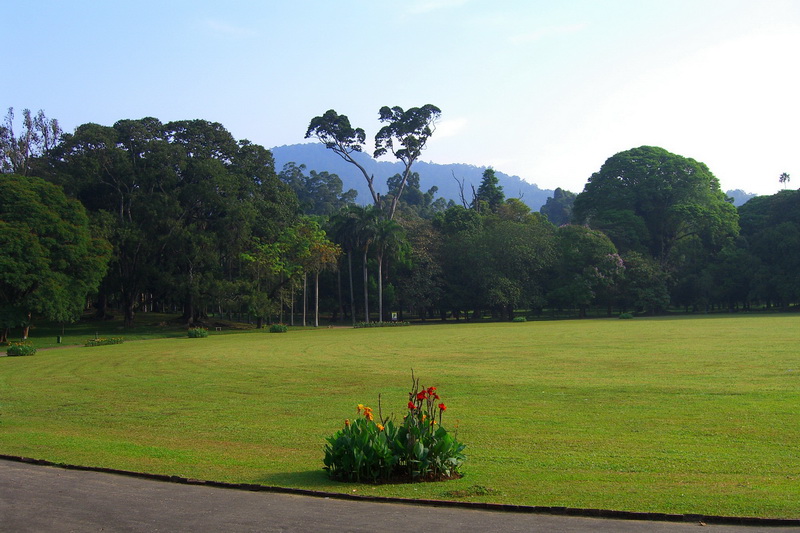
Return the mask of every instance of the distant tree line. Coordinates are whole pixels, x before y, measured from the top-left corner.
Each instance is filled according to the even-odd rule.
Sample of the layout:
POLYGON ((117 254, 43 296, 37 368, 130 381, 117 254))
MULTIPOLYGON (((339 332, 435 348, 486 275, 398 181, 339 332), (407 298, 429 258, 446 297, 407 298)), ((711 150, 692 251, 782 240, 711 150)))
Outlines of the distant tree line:
MULTIPOLYGON (((0 239, 6 252, 0 266, 0 332, 30 323, 32 315, 62 321, 76 320, 90 300, 98 317, 120 312, 129 325, 141 311, 178 311, 186 324, 202 323, 209 315, 247 316, 259 323, 294 320, 298 315, 352 322, 411 318, 431 319, 493 317, 506 320, 521 312, 587 315, 589 311, 659 313, 676 308, 686 311, 732 310, 759 307, 787 309, 800 302, 800 192, 789 190, 751 200, 737 210, 720 190, 718 181, 705 165, 652 146, 635 148, 609 158, 578 195, 559 189, 540 213, 534 213, 517 198, 506 198, 491 168, 484 172, 482 183, 458 204, 435 199, 435 187, 424 192, 412 167, 433 134, 440 111, 429 104, 418 109, 382 108, 378 119, 384 124, 375 139, 376 155, 391 154, 404 163, 405 172, 388 178, 388 194, 374 193, 368 206, 357 205, 355 190, 343 191, 339 176, 290 163, 277 173, 269 150, 234 137, 220 124, 201 120, 162 122, 154 118, 120 121, 111 126, 84 124, 64 135, 54 120, 25 111, 17 132, 12 109, 0 129, 1 156, 0 239)), ((307 133, 347 160, 352 152, 364 150, 365 133, 333 110, 312 120, 307 133)), ((376 177, 361 173, 370 186, 376 177)))

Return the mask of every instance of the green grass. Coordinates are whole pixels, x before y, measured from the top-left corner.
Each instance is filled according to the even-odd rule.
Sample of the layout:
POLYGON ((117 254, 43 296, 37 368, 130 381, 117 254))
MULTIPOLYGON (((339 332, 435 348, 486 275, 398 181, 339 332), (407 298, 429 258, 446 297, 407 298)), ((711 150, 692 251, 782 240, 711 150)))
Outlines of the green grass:
MULTIPOLYGON (((177 319, 176 315, 156 313, 140 313, 136 318, 134 326, 125 328, 121 316, 108 320, 96 320, 84 319, 74 324, 59 324, 34 322, 28 340, 37 348, 44 348, 83 345, 90 339, 97 337, 108 338, 122 338, 126 341, 166 338, 186 337, 188 327, 177 319), (60 345, 57 341, 59 336, 62 337, 60 345)), ((229 334, 235 332, 251 331, 255 326, 249 324, 229 321, 222 319, 210 318, 208 324, 221 324, 221 332, 217 332, 214 326, 210 326, 210 334, 229 334)), ((20 340, 21 328, 15 328, 10 332, 9 340, 14 343, 20 340)))
POLYGON ((200 339, 176 338, 127 342, 123 345, 45 350, 30 358, 0 358, 0 452, 62 462, 223 481, 256 483, 372 495, 659 512, 800 518, 800 329, 797 315, 754 316, 443 325, 400 328, 291 330, 286 336, 257 332, 200 339), (448 407, 444 422, 468 445, 464 479, 442 483, 372 486, 329 481, 321 468, 323 442, 363 403, 377 408, 377 396, 382 393, 384 414, 404 411, 412 366, 424 386, 436 385, 448 407))

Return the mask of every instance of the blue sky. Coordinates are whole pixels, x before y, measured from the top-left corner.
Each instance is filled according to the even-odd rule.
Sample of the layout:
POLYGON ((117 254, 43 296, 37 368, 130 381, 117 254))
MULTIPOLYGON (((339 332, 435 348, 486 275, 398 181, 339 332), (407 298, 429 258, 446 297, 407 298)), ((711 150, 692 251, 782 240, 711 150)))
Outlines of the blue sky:
POLYGON ((21 1, 7 0, 0 5, 4 46, 0 107, 43 109, 69 131, 86 121, 110 125, 120 119, 153 116, 163 121, 200 118, 220 122, 234 135, 270 147, 302 142, 309 120, 331 108, 347 115, 371 137, 378 131, 377 111, 382 105, 410 107, 431 103, 443 109, 442 119, 422 158, 430 162, 487 165, 547 188, 562 187, 579 193, 590 176, 614 153, 642 145, 654 145, 706 163, 724 187, 769 195, 779 190, 778 175, 788 171, 800 185, 800 0, 563 0, 251 1, 21 1))

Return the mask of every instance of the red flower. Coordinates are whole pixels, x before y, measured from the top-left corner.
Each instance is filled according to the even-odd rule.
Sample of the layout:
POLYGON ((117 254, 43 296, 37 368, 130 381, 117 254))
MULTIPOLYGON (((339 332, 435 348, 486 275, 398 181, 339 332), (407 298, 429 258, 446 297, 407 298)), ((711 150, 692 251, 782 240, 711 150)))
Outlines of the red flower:
POLYGON ((428 396, 429 395, 433 395, 436 389, 436 387, 431 387, 427 389, 428 396))
POLYGON ((408 404, 408 408, 412 410, 415 408, 415 404, 413 402, 409 401, 408 404))
POLYGON ((438 406, 441 411, 445 411, 446 409, 446 405, 444 403, 440 403, 438 406))
POLYGON ((422 400, 426 399, 426 391, 423 390, 417 394, 417 398, 418 400, 422 400))

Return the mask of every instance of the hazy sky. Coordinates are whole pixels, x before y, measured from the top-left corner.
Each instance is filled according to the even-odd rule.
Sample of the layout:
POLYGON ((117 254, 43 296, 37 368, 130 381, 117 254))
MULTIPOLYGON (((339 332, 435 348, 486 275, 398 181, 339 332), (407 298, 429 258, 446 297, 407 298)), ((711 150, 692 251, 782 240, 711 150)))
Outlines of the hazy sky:
POLYGON ((561 187, 579 193, 590 176, 614 153, 642 145, 654 145, 706 163, 724 188, 770 195, 781 188, 777 179, 783 171, 793 176, 792 189, 800 186, 800 0, 739 0, 429 0, 137 1, 133 2, 1 0, 0 4, 3 38, 0 107, 43 109, 69 132, 86 121, 109 125, 121 119, 153 116, 163 121, 200 118, 220 122, 234 135, 270 147, 302 142, 309 120, 331 108, 346 115, 372 139, 378 130, 377 111, 382 105, 412 107, 430 103, 442 108, 442 119, 422 159, 430 162, 487 165, 547 188, 561 187))

